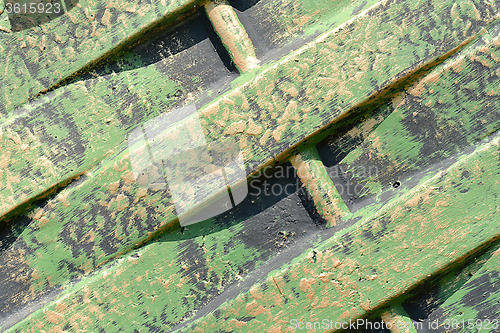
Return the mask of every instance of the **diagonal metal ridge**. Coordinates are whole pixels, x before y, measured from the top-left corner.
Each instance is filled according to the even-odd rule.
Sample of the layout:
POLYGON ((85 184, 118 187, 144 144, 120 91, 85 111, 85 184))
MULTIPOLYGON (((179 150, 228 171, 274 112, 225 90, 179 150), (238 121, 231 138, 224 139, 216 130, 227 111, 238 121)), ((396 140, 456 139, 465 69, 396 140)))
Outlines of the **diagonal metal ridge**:
MULTIPOLYGON (((240 81, 247 80, 213 103, 201 108, 200 112, 205 132, 213 138, 237 138, 248 158, 247 169, 251 174, 276 161, 276 156, 283 162, 288 161, 300 144, 313 142, 326 135, 335 134, 332 126, 338 126, 348 119, 361 105, 364 112, 390 98, 400 90, 423 76, 483 32, 476 29, 458 40, 447 40, 436 49, 434 40, 427 40, 429 53, 407 60, 402 58, 395 69, 394 60, 385 57, 383 39, 372 42, 381 44, 381 50, 375 49, 368 57, 368 69, 364 71, 365 65, 352 55, 358 44, 345 47, 346 39, 366 30, 362 24, 377 18, 379 13, 365 12, 370 18, 366 21, 343 27, 351 29, 343 34, 340 30, 336 36, 330 35, 308 45, 299 52, 290 54, 285 60, 256 70, 247 76, 243 75, 240 81), (388 65, 387 70, 378 70, 369 66, 388 65), (369 74, 365 80, 356 81, 362 74, 369 74), (316 95, 309 90, 317 89, 316 95)), ((53 214, 41 232, 36 231, 25 234, 39 272, 26 282, 44 293, 43 284, 48 281, 58 288, 77 274, 87 277, 92 272, 105 273, 96 269, 105 263, 120 257, 119 263, 125 262, 124 254, 142 245, 145 251, 152 248, 151 239, 162 232, 179 231, 178 220, 173 213, 172 200, 166 193, 153 193, 138 189, 130 175, 130 167, 125 145, 120 139, 124 132, 117 132, 120 138, 110 143, 92 141, 89 150, 103 146, 114 151, 93 169, 96 178, 86 178, 77 186, 66 188, 64 195, 68 195, 70 201, 63 203, 54 200, 48 209, 53 214), (58 255, 50 257, 51 261, 37 261, 36 256, 57 251, 58 255), (65 266, 79 267, 73 270, 59 268, 65 266), (38 242, 37 237, 46 237, 43 243, 38 242)), ((88 118, 81 117, 74 121, 81 127, 74 126, 84 133, 106 129, 106 125, 96 122, 87 127, 88 118)), ((273 277, 271 287, 280 298, 290 290, 288 282, 273 277)), ((339 253, 348 258, 362 251, 361 244, 351 244, 348 239, 339 253)), ((389 16, 397 22, 400 14, 390 1, 384 3, 389 16)), ((166 251, 176 250, 183 237, 178 232, 173 237, 166 251)), ((305 265, 314 264, 322 253, 315 250, 305 265)), ((62 167, 55 184, 71 176, 62 167)), ((375 248, 380 244, 367 237, 369 232, 359 235, 375 248)), ((425 11, 416 15, 424 26, 429 18, 425 11)), ((203 253, 203 245, 193 242, 193 251, 203 253)), ((373 35, 362 35, 362 44, 371 42, 373 35)), ((369 308, 379 303, 361 302, 361 308, 369 308)), ((445 32, 450 35, 457 31, 462 36, 462 28, 450 29, 445 32)), ((410 55, 415 47, 401 42, 410 55)), ((440 263, 452 259, 435 254, 440 263)), ((26 176, 30 179, 44 177, 33 173, 26 176)), ((81 103, 82 111, 91 109, 88 104, 81 103)), ((14 265, 24 259, 20 257, 10 261, 14 265)), ((384 26, 384 32, 391 33, 391 26, 384 26)), ((231 237, 229 229, 224 224, 227 238, 231 237)), ((163 265, 163 258, 160 254, 155 256, 160 259, 158 264, 163 265)), ((15 159, 20 159, 24 154, 19 150, 15 159)), ((409 209, 421 209, 409 202, 409 209)), ((184 313, 191 313, 197 309, 193 306, 184 313)), ((454 193, 458 196, 465 195, 457 189, 454 193)), ((43 123, 38 128, 54 126, 43 123)), ((20 170, 19 164, 9 170, 20 170)), ((82 169, 89 170, 91 166, 85 164, 82 169)), ((376 34, 378 29, 372 27, 371 33, 376 34)), ((390 215, 389 208, 384 208, 384 213, 390 215)), ((56 142, 54 149, 63 147, 56 142)), ((418 194, 416 187, 410 194, 418 194)), ((449 223, 443 215, 442 223, 449 223)), ((482 244, 478 241, 470 246, 482 244)), ((174 292, 182 290, 176 286, 174 292)), ((460 177, 459 172, 452 176, 460 177)), ((367 291, 361 287, 359 292, 367 291)))
POLYGON ((35 195, 14 206, 11 207, 11 209, 4 211, 0 217, 0 234, 4 232, 8 221, 14 220, 15 218, 24 213, 28 210, 37 202, 46 199, 50 197, 55 196, 60 192, 72 184, 76 180, 77 180, 82 176, 89 173, 85 170, 84 172, 78 173, 57 183, 47 188, 35 195))
MULTIPOLYGON (((299 310, 292 310, 291 314, 283 312, 281 304, 273 303, 279 292, 273 290, 274 276, 289 277, 280 285, 287 295, 289 305, 298 308, 309 307, 314 315, 341 321, 355 320, 381 310, 396 300, 404 298, 406 293, 441 272, 446 272, 483 251, 500 239, 494 219, 478 220, 470 224, 457 224, 449 217, 457 213, 455 207, 447 206, 443 215, 434 218, 433 223, 412 225, 409 221, 418 212, 431 216, 426 205, 435 203, 453 193, 460 196, 460 191, 451 187, 443 189, 449 179, 460 179, 462 170, 474 168, 476 160, 486 160, 491 169, 498 170, 498 150, 500 138, 496 135, 487 143, 476 144, 474 151, 462 156, 458 161, 449 167, 436 173, 413 189, 396 198, 372 215, 366 216, 350 227, 339 232, 316 245, 294 260, 288 258, 278 271, 273 270, 273 278, 269 274, 251 282, 252 286, 246 286, 242 293, 234 290, 223 294, 216 301, 218 312, 214 313, 214 308, 202 312, 185 326, 181 324, 175 328, 181 332, 190 331, 217 317, 217 326, 221 329, 230 325, 228 318, 233 318, 234 312, 241 316, 253 311, 244 307, 255 299, 251 296, 263 291, 269 294, 269 299, 257 300, 257 304, 267 307, 266 315, 273 315, 285 322, 299 310), (311 281, 315 288, 309 292, 333 295, 338 293, 329 281, 342 277, 342 273, 349 277, 343 295, 347 295, 349 290, 358 295, 358 300, 347 305, 323 306, 311 306, 312 300, 294 293, 299 288, 307 294, 309 288, 303 287, 305 281, 311 281), (465 232, 473 238, 465 242, 451 242, 445 237, 424 239, 423 234, 435 234, 434 223, 461 235, 465 232), (409 242, 411 235, 417 236, 412 244, 407 246, 397 237, 400 232, 405 236, 404 240, 409 242), (434 260, 431 265, 417 265, 430 258, 434 260), (349 270, 352 262, 356 263, 356 274, 349 270), (392 278, 394 270, 399 273, 400 279, 392 278), (419 247, 427 245, 425 252, 419 247), (323 259, 313 260, 316 255, 323 259), (347 308, 351 312, 345 317, 347 308), (289 278, 295 274, 300 277, 289 278), (381 223, 384 233, 380 232, 381 223), (413 256, 413 252, 422 254, 413 256), (302 276, 296 272, 305 272, 302 276), (401 226, 406 226, 401 232, 401 226)), ((482 211, 473 200, 466 200, 466 206, 462 206, 460 211, 465 212, 473 208, 476 214, 482 211)), ((476 176, 485 180, 489 175, 489 171, 484 170, 476 176)), ((486 197, 489 192, 477 187, 476 192, 486 197)), ((495 185, 484 185, 491 189, 495 185)), ((468 193, 469 198, 475 195, 468 193)), ((467 187, 468 183, 460 186, 467 187)))
POLYGON ((189 16, 194 12, 198 10, 197 7, 202 0, 185 2, 184 6, 176 8, 174 11, 169 12, 164 16, 156 20, 150 24, 142 28, 105 52, 95 59, 91 59, 85 64, 54 83, 50 86, 42 90, 31 99, 35 99, 58 88, 71 83, 73 79, 81 75, 89 72, 117 58, 125 52, 141 44, 145 43, 154 38, 159 33, 180 24, 183 18, 189 16))
MULTIPOLYGON (((406 74, 401 76, 395 80, 391 80, 387 87, 380 91, 374 93, 364 101, 351 108, 334 122, 319 130, 274 158, 270 163, 275 160, 284 163, 297 157, 304 148, 318 143, 328 136, 336 133, 329 130, 341 123, 343 119, 353 115, 349 111, 358 109, 364 110, 362 114, 355 116, 360 117, 368 114, 378 106, 388 101, 405 89, 422 79, 434 69, 444 62, 452 57, 475 41, 478 37, 471 37, 457 47, 429 63, 417 65, 406 74)), ((100 266, 108 263, 112 260, 117 259, 130 252, 148 245, 153 240, 161 236, 180 228, 179 219, 173 219, 145 237, 141 238, 137 243, 123 251, 117 257, 101 263, 100 266)), ((265 164, 260 166, 256 166, 248 173, 247 180, 249 179, 269 164, 265 164)), ((348 211, 341 199, 338 205, 345 216, 348 211)), ((210 198, 205 202, 196 209, 201 209, 210 204, 210 198)))
MULTIPOLYGON (((85 8, 81 6, 50 22, 45 26, 43 31, 35 30, 27 32, 20 32, 8 37, 0 50, 0 54, 11 55, 3 64, 2 69, 9 73, 12 67, 20 66, 24 71, 19 73, 18 78, 27 83, 20 87, 19 97, 4 99, 0 105, 0 111, 3 117, 10 116, 13 108, 17 108, 69 82, 76 76, 112 59, 132 47, 154 37, 156 33, 175 24, 185 15, 197 10, 202 0, 175 0, 151 5, 133 3, 114 3, 110 1, 90 7, 85 8), (27 47, 27 42, 41 44, 31 48, 30 56, 25 57, 18 64, 15 58, 27 47), (100 36, 103 27, 117 28, 124 23, 124 28, 118 29, 106 39, 100 36), (72 36, 70 45, 60 40, 62 34, 72 36), (89 28, 82 36, 74 30, 89 28), (61 52, 69 52, 65 58, 61 56, 61 52), (39 40, 33 39, 32 34, 39 36, 39 40), (123 14, 119 20, 113 16, 123 14), (114 14, 110 9, 116 6, 114 14), (111 24, 111 19, 118 22, 111 24), (73 12, 78 9, 78 13, 73 12)), ((0 79, 4 94, 17 85, 8 74, 0 79)))
MULTIPOLYGON (((423 62, 415 64, 405 72, 400 73, 395 77, 385 82, 381 85, 382 89, 376 89, 361 101, 351 106, 323 127, 311 133, 305 138, 287 149, 276 156, 276 160, 281 161, 286 160, 299 151, 301 147, 317 144, 328 136, 332 135, 329 129, 342 123, 344 119, 352 116, 352 112, 358 110, 366 110, 364 114, 369 114, 372 110, 384 103, 392 99, 405 89, 422 79, 434 69, 444 62, 458 53, 465 48, 471 45, 487 31, 481 31, 480 35, 471 37, 456 47, 428 63, 423 62)), ((364 116, 356 112, 356 116, 364 116)))
MULTIPOLYGON (((327 136, 331 134, 330 129, 332 126, 337 124, 350 115, 351 111, 362 106, 371 105, 375 106, 384 102, 391 98, 401 90, 417 81, 434 68, 473 42, 473 41, 479 37, 476 35, 470 37, 444 54, 438 56, 428 62, 423 61, 413 65, 408 69, 402 72, 394 78, 387 81, 381 85, 382 89, 373 91, 360 101, 347 108, 333 117, 319 124, 316 124, 317 129, 307 134, 307 136, 299 141, 291 144, 277 145, 278 150, 275 155, 268 155, 266 159, 258 161, 252 165, 247 177, 250 177, 264 167, 275 161, 286 161, 297 153, 300 147, 304 145, 316 144, 327 136)), ((302 54, 314 46, 322 43, 326 40, 327 36, 334 35, 336 31, 340 31, 356 20, 353 19, 345 24, 320 37, 314 42, 309 45, 286 57, 282 62, 292 62, 302 54)), ((158 234, 162 233, 165 229, 169 229, 175 225, 177 221, 173 220, 138 242, 139 246, 147 242, 158 234)), ((64 188, 56 184, 45 191, 39 192, 35 197, 37 198, 44 197, 45 193, 53 193, 54 190, 61 190, 64 188)), ((246 83, 226 95, 241 95, 242 89, 249 85, 246 83)), ((71 176, 62 178, 59 183, 63 184, 75 176, 71 176)), ((359 16, 362 17, 374 9, 372 7, 359 16)), ((201 110, 201 114, 208 113, 210 107, 205 107, 205 110, 201 110)), ((480 31, 479 36, 483 35, 486 30, 484 29, 480 31)), ((8 212, 14 211, 18 213, 20 211, 13 208, 8 212)), ((134 245, 130 250, 137 247, 134 245)), ((29 200, 24 203, 33 202, 29 200)), ((375 7, 382 6, 377 4, 375 7)))
MULTIPOLYGON (((444 61, 471 43, 477 36, 475 35, 470 37, 444 54, 440 55, 428 62, 422 62, 415 64, 408 69, 399 74, 396 78, 387 81, 381 85, 382 89, 374 91, 368 94, 368 97, 362 99, 333 117, 328 118, 323 122, 315 125, 316 129, 312 128, 313 130, 302 139, 297 142, 293 142, 277 145, 274 150, 272 158, 262 160, 253 166, 249 177, 263 167, 275 160, 284 161, 291 157, 301 145, 315 143, 329 134, 328 127, 340 122, 356 107, 371 104, 375 104, 380 103, 390 98, 401 89, 409 85, 417 80, 444 61)), ((314 45, 310 44, 303 49, 287 57, 284 61, 292 61, 314 45)), ((36 193, 35 197, 43 197, 45 192, 52 193, 55 188, 60 188, 57 184, 44 191, 36 193)), ((238 96, 243 88, 249 84, 245 84, 237 89, 227 95, 238 96)), ((65 183, 68 179, 72 179, 74 175, 61 176, 59 183, 65 183)), ((323 36, 313 43, 315 45, 323 43, 327 37, 323 36)), ((340 31, 344 27, 339 27, 326 35, 334 35, 336 31, 340 31)), ((206 108, 200 112, 203 114, 210 114, 210 107, 206 108)), ((479 34, 484 34, 485 28, 479 34)), ((30 202, 29 200, 23 203, 30 202)), ((9 212, 14 209, 13 207, 9 212)))

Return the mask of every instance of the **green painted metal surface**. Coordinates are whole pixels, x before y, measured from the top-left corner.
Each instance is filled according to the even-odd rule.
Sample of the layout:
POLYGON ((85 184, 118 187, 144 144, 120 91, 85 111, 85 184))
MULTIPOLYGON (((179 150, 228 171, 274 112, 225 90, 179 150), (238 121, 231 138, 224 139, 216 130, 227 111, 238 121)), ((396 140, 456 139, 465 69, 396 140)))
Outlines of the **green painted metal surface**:
MULTIPOLYGON (((0 31, 0 193, 1 253, 0 328, 14 332, 35 331, 126 331, 279 332, 294 331, 292 321, 341 323, 380 316, 394 304, 407 304, 422 284, 453 270, 498 241, 498 199, 500 99, 500 3, 491 1, 404 1, 356 2, 263 0, 256 2, 230 1, 256 49, 261 65, 240 75, 218 39, 199 1, 119 2, 76 1, 68 12, 43 24, 18 31, 0 31), (193 103, 207 139, 215 141, 236 140, 244 156, 249 185, 258 184, 259 195, 250 194, 241 207, 187 228, 180 228, 170 191, 140 188, 133 176, 127 139, 130 131, 163 113, 193 103), (269 178, 273 185, 299 184, 292 194, 264 195, 269 178), (313 174, 309 183, 300 174, 281 178, 280 169, 294 170, 289 161, 299 170, 302 164, 313 174), (342 214, 330 214, 329 207, 334 201, 342 214), (312 195, 313 199, 300 195, 301 183, 312 195)), ((497 252, 460 285, 443 294, 441 308, 430 316, 445 326, 445 320, 471 319, 492 320, 499 312, 497 252), (471 289, 493 288, 484 298, 471 305, 471 289)), ((341 331, 332 325, 312 331, 341 331)), ((176 140, 173 131, 167 139, 176 140)))

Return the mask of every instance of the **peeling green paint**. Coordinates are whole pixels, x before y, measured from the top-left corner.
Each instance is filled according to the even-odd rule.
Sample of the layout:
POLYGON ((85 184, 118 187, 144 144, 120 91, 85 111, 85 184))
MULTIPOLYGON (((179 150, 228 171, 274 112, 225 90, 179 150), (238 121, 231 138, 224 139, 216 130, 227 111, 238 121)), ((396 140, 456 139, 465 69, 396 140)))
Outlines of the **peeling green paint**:
MULTIPOLYGON (((269 273, 269 279, 221 306, 221 320, 210 313, 181 330, 215 324, 236 331, 285 329, 291 316, 306 319, 303 310, 341 320, 360 317, 380 307, 433 274, 440 272, 498 237, 492 218, 497 215, 496 200, 488 197, 497 192, 490 175, 498 173, 498 138, 472 152, 463 150, 498 130, 497 110, 499 45, 496 24, 498 3, 437 1, 380 2, 363 16, 325 34, 297 52, 233 81, 233 90, 200 109, 207 136, 214 138, 238 138, 251 173, 278 160, 284 163, 297 152, 299 143, 336 133, 336 126, 358 108, 384 103, 383 108, 393 114, 367 119, 349 134, 367 141, 355 147, 342 163, 353 166, 379 162, 386 167, 383 174, 368 180, 366 197, 376 196, 373 202, 340 221, 347 226, 355 217, 362 220, 331 238, 319 236, 316 246, 269 273), (414 172, 416 185, 402 184, 403 196, 389 188, 391 177, 410 177, 414 172), (422 121, 433 126, 434 132, 413 132, 419 111, 430 118, 422 121), (408 82, 455 53, 452 57, 409 88, 408 82), (415 12, 407 23, 400 12, 415 12), (477 35, 484 35, 478 43, 470 43, 477 35), (327 289, 319 281, 334 282, 327 289), (405 94, 397 95, 397 90, 406 88, 405 94), (468 42, 472 46, 459 51, 468 42)), ((127 131, 174 106, 178 89, 186 89, 155 65, 146 66, 130 52, 121 57, 140 67, 69 84, 24 105, 32 93, 18 93, 16 115, 7 119, 0 133, 2 215, 20 206, 19 218, 31 221, 25 228, 19 227, 16 241, 3 251, 3 268, 12 274, 4 281, 16 306, 29 304, 42 295, 61 292, 57 299, 18 324, 12 331, 71 327, 78 329, 115 331, 156 325, 155 320, 161 321, 161 329, 174 328, 240 280, 252 268, 264 266, 274 254, 245 244, 244 237, 252 238, 238 220, 223 228, 212 220, 180 231, 169 192, 139 189, 132 176, 126 142, 127 131), (42 204, 29 201, 39 195, 49 195, 74 177, 78 179, 42 204), (122 317, 125 328, 115 320, 122 317)), ((8 76, 11 88, 29 76, 8 76)), ((203 88, 196 77, 196 93, 203 88)), ((189 103, 196 99, 187 97, 182 102, 189 103)))
POLYGON ((2 116, 1 124, 13 116, 15 110, 34 99, 41 93, 56 86, 61 82, 74 76, 77 72, 117 53, 122 49, 143 37, 144 32, 160 25, 164 25, 175 20, 181 14, 197 6, 200 1, 174 0, 154 2, 125 2, 121 1, 99 2, 80 0, 77 5, 65 14, 43 25, 26 30, 1 35, 3 40, 0 50, 0 56, 5 59, 0 65, 0 97, 0 112, 2 116), (84 31, 82 35, 78 35, 78 30, 84 31))
POLYGON ((211 313, 196 320, 179 331, 225 330, 232 332, 241 332, 262 330, 291 331, 289 323, 293 318, 305 321, 326 318, 335 322, 344 322, 362 317, 366 312, 375 310, 415 286, 428 277, 448 268, 454 260, 459 261, 474 251, 498 239, 495 216, 499 202, 485 199, 497 192, 496 186, 486 181, 490 176, 499 174, 499 139, 497 134, 490 142, 477 146, 473 152, 462 157, 452 166, 435 174, 432 178, 395 199, 377 212, 361 220, 352 228, 345 229, 272 273, 251 287, 252 292, 244 292, 220 306, 217 316, 211 313), (244 325, 234 325, 235 314, 241 318, 249 317, 253 319, 244 325), (271 276, 279 280, 283 294, 279 293, 271 276), (464 171, 469 171, 470 177, 464 180, 462 176, 464 171), (255 298, 256 294, 266 294, 263 298, 255 298), (481 168, 477 167, 477 161, 481 161, 481 168), (425 248, 425 256, 419 255, 425 248), (463 189, 469 190, 464 195, 463 189))

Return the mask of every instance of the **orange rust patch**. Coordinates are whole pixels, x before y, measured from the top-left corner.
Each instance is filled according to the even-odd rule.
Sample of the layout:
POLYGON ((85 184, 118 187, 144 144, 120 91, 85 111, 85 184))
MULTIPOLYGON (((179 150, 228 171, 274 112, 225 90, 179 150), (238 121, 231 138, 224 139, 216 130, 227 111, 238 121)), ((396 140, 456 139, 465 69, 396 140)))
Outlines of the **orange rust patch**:
POLYGON ((117 181, 115 182, 114 182, 108 185, 108 188, 113 195, 119 187, 120 183, 121 182, 117 181))
POLYGON ((124 180, 125 184, 133 184, 135 181, 134 175, 132 171, 129 170, 129 171, 122 175, 121 178, 122 179, 124 180))
POLYGON ((312 278, 308 279, 306 278, 302 278, 299 285, 300 289, 304 292, 305 292, 310 289, 311 289, 311 287, 316 281, 316 279, 312 278))
POLYGON ((279 333, 283 332, 283 327, 281 326, 272 326, 266 331, 269 333, 279 333))
POLYGON ((248 324, 247 322, 239 321, 235 319, 231 319, 229 323, 231 327, 241 328, 242 327, 248 326, 248 324))
POLYGON ((264 298, 262 292, 259 292, 259 288, 258 288, 254 286, 254 287, 251 288, 250 291, 251 296, 256 300, 264 298))
POLYGON ((60 321, 64 319, 64 315, 61 314, 57 312, 48 310, 45 314, 45 316, 50 323, 55 324, 57 325, 60 321))
POLYGON ((147 189, 145 188, 140 188, 137 192, 137 196, 140 198, 145 198, 147 195, 147 189))
POLYGON ((258 306, 258 302, 257 304, 256 300, 253 300, 253 301, 247 304, 245 308, 246 308, 246 310, 250 312, 251 311, 258 306))
POLYGON ((0 157, 0 169, 6 169, 8 166, 10 162, 10 158, 11 152, 9 152, 2 154, 0 157))
POLYGON ((57 303, 56 305, 56 309, 58 312, 62 312, 63 311, 68 307, 67 304, 63 303, 57 303))
POLYGON ((365 311, 370 311, 371 309, 371 300, 367 299, 366 300, 360 303, 361 308, 365 311))
POLYGON ((331 280, 334 275, 334 273, 330 272, 324 273, 323 271, 318 277, 323 283, 327 283, 331 280))
POLYGON ((122 163, 124 164, 120 167, 117 162, 118 161, 115 161, 112 168, 116 171, 118 172, 122 172, 128 169, 129 167, 126 163, 122 163))
POLYGON ((267 309, 261 305, 260 305, 250 313, 253 314, 251 315, 257 316, 264 313, 268 312, 269 310, 267 309))
POLYGON ((280 142, 283 135, 287 127, 286 125, 279 125, 276 130, 275 129, 272 133, 274 140, 278 143, 280 142))
POLYGON ((245 132, 246 127, 246 123, 244 121, 240 121, 235 123, 234 123, 227 127, 226 129, 226 133, 233 136, 234 135, 238 133, 242 133, 245 132))
POLYGON ((69 207, 70 205, 70 204, 67 199, 69 192, 63 192, 58 195, 58 199, 64 206, 65 207, 69 207))
POLYGON ((129 207, 129 200, 125 195, 121 194, 119 195, 118 195, 116 199, 117 205, 117 209, 118 211, 122 211, 128 207, 129 207))
POLYGON ((248 123, 248 127, 246 131, 246 134, 254 136, 260 135, 262 132, 263 131, 261 126, 255 124, 255 123, 251 118, 248 123))

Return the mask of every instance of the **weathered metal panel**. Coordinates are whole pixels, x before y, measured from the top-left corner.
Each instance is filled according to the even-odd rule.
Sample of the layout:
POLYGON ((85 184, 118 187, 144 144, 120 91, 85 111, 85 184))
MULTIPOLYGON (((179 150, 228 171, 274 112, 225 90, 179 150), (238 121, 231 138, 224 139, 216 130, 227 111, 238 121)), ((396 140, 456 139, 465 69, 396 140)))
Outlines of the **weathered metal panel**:
MULTIPOLYGON (((312 322, 325 319, 340 323, 378 314, 388 322, 387 306, 404 302, 407 293, 431 277, 444 273, 498 240, 497 194, 500 70, 499 3, 482 1, 389 1, 348 3, 281 1, 229 2, 237 9, 234 16, 227 2, 221 12, 207 5, 208 14, 228 18, 245 38, 243 49, 222 37, 225 19, 213 31, 193 33, 210 24, 203 12, 192 13, 199 1, 170 1, 157 4, 93 4, 81 1, 70 12, 41 26, 7 34, 0 53, 8 61, 1 63, 0 106, 4 115, 0 131, 0 212, 3 231, 0 270, 3 284, 0 301, 4 329, 16 323, 12 331, 72 330, 101 331, 294 331, 291 321, 312 322), (222 215, 181 230, 170 191, 139 188, 132 173, 127 137, 130 130, 177 106, 196 104, 205 136, 214 141, 236 140, 244 154, 249 184, 257 184, 243 204, 222 215), (301 35, 305 45, 273 62, 265 57, 281 55, 297 47, 293 43, 273 53, 269 48, 280 47, 301 35), (171 24, 184 12, 196 17, 172 28, 171 24), (162 37, 127 51, 130 45, 157 34, 162 37), (25 51, 21 46, 46 42, 46 49, 25 51), (68 54, 67 61, 53 62, 62 47, 68 54), (259 27, 254 20, 268 13, 272 16, 259 27), (273 193, 274 186, 293 189, 290 193, 273 193), (276 33, 255 39, 271 25, 276 33), (321 8, 344 8, 344 12, 329 13, 321 8), (244 30, 253 19, 254 26, 245 37, 244 30), (74 50, 93 43, 86 53, 74 50), (223 87, 238 74, 237 68, 245 74, 223 87), (157 26, 169 26, 165 33, 153 28, 157 26), (8 76, 10 66, 20 72, 8 76), (220 34, 229 56, 215 34, 220 34), (94 21, 94 33, 85 34, 94 21), (247 35, 256 48, 254 56, 247 35)), ((459 290, 444 303, 440 322, 462 310, 463 292, 459 290)), ((495 277, 494 257, 469 283, 495 277)), ((493 317, 498 297, 494 291, 485 303, 493 317)), ((476 310, 462 311, 479 318, 476 310)))

